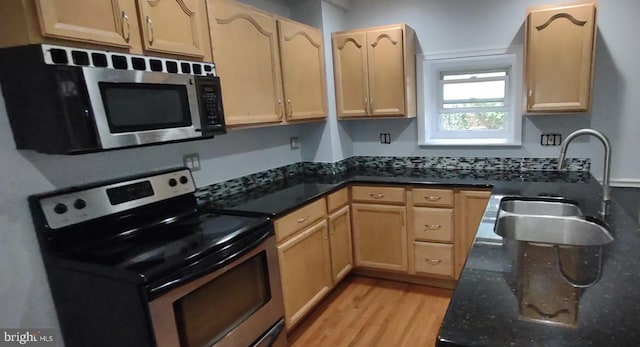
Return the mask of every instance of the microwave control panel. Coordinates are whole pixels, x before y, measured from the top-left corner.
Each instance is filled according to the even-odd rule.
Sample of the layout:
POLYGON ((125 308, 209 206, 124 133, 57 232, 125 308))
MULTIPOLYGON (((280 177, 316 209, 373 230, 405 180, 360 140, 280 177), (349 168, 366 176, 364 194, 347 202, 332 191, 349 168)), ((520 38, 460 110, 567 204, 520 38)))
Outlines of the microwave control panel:
POLYGON ((217 77, 207 76, 209 77, 196 77, 200 108, 203 133, 204 134, 210 133, 218 129, 224 131, 224 117, 223 113, 221 91, 219 78, 217 77))

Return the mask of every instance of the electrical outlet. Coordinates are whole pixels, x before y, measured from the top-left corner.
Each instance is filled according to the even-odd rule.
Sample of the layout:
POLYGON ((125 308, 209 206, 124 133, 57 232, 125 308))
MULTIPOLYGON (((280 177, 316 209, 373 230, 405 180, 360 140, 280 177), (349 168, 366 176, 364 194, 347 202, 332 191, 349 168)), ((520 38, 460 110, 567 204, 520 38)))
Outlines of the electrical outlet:
POLYGON ((380 133, 380 143, 383 144, 390 144, 391 140, 390 135, 390 133, 380 133))
POLYGON ((300 147, 300 141, 298 137, 291 137, 290 140, 290 146, 291 150, 299 149, 300 147))
POLYGON ((200 163, 199 154, 197 153, 193 153, 191 154, 187 154, 183 156, 183 160, 184 166, 188 167, 192 171, 196 171, 200 170, 200 163))
POLYGON ((562 142, 562 135, 557 133, 544 133, 546 134, 541 134, 541 138, 540 143, 543 146, 560 146, 562 142))

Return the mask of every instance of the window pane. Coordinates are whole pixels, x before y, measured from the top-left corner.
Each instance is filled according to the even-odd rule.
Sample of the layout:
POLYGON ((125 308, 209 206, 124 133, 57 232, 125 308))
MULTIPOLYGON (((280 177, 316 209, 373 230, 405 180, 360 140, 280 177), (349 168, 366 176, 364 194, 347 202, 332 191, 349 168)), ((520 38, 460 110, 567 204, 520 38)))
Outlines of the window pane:
POLYGON ((507 71, 499 71, 497 72, 484 72, 478 73, 456 74, 447 74, 442 76, 442 80, 459 80, 464 79, 483 78, 500 77, 507 76, 507 71))
POLYGON ((469 112, 465 113, 440 114, 440 131, 472 131, 495 130, 506 130, 507 121, 506 112, 469 112))
POLYGON ((444 103, 443 106, 444 109, 465 108, 474 108, 497 107, 502 107, 506 106, 504 101, 501 102, 481 102, 459 103, 444 103))
POLYGON ((489 81, 487 82, 473 82, 465 83, 443 84, 443 100, 458 100, 481 99, 488 99, 505 98, 505 91, 506 81, 489 81))

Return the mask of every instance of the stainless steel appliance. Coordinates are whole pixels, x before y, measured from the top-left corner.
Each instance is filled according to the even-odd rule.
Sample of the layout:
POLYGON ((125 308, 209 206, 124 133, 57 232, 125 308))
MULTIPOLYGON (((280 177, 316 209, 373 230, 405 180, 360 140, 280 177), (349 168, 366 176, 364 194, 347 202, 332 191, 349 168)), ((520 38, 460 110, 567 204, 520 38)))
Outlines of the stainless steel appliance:
POLYGON ((204 347, 215 346, 286 346, 282 297, 273 226, 268 217, 223 215, 198 211, 194 184, 189 169, 175 169, 167 171, 31 196, 29 201, 66 346, 204 347))
POLYGON ((10 121, 18 149, 33 149, 46 153, 72 154, 167 142, 209 138, 225 132, 223 105, 219 78, 215 76, 215 66, 211 64, 130 55, 49 45, 33 45, 0 50, 0 79, 10 121))

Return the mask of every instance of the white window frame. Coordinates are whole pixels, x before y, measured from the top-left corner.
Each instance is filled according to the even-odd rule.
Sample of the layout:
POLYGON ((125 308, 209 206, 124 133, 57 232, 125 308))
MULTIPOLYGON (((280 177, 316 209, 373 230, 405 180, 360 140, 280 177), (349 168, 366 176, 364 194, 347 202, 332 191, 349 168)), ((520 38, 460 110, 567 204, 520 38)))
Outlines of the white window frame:
POLYGON ((522 87, 523 83, 522 46, 514 46, 510 48, 478 51, 437 54, 423 54, 417 56, 417 67, 418 83, 417 87, 418 101, 418 145, 423 146, 522 146, 522 87), (508 113, 507 128, 503 131, 461 132, 439 132, 438 123, 442 96, 441 79, 442 73, 488 70, 496 70, 509 68, 509 78, 505 102, 508 106, 508 113))

